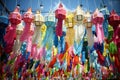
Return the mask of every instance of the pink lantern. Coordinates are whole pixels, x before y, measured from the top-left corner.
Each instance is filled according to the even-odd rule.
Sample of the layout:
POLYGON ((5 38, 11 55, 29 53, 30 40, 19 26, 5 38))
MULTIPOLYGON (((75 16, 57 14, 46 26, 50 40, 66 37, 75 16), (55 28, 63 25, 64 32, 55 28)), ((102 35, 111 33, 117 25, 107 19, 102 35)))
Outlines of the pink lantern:
POLYGON ((23 20, 25 23, 25 27, 23 31, 23 34, 22 34, 20 39, 22 42, 26 40, 29 36, 31 31, 30 32, 31 23, 32 23, 34 19, 34 14, 33 16, 32 11, 30 7, 27 12, 23 15, 23 20))
POLYGON ((62 36, 62 23, 63 21, 66 17, 66 12, 64 8, 63 7, 62 2, 61 4, 60 2, 59 7, 55 12, 55 16, 58 20, 56 28, 56 32, 57 36, 62 36))
POLYGON ((16 27, 21 21, 21 16, 19 12, 19 7, 16 7, 14 11, 9 15, 9 19, 11 24, 9 27, 9 29, 7 33, 5 34, 4 39, 7 44, 12 44, 13 43, 16 36, 16 27))
POLYGON ((96 31, 99 44, 100 43, 102 43, 104 39, 104 34, 102 24, 104 20, 104 18, 102 14, 103 13, 100 13, 98 9, 96 9, 92 16, 92 21, 94 25, 95 23, 96 27, 96 31))

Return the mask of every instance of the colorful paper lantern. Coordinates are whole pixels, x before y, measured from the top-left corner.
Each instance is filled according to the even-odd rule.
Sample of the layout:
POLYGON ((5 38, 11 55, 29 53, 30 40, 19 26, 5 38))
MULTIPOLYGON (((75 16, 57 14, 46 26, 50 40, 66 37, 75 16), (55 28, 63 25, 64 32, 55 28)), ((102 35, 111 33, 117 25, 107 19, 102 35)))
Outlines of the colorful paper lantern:
POLYGON ((116 10, 112 10, 110 13, 109 19, 108 20, 110 25, 114 28, 114 32, 115 32, 118 26, 119 22, 119 15, 114 11, 116 10))
POLYGON ((88 46, 92 47, 94 41, 93 37, 92 28, 91 30, 92 24, 91 15, 89 11, 88 10, 84 16, 85 16, 85 17, 83 21, 84 25, 86 26, 87 34, 88 46))
POLYGON ((73 28, 75 24, 74 15, 72 14, 74 13, 68 12, 66 16, 65 22, 66 28, 67 26, 66 39, 67 44, 68 42, 69 47, 73 45, 74 41, 75 31, 73 28))
POLYGON ((5 42, 8 44, 12 44, 13 43, 16 36, 16 27, 21 21, 21 16, 19 12, 19 7, 17 6, 13 12, 9 15, 9 18, 11 25, 9 29, 9 30, 4 37, 5 42), (11 36, 11 37, 10 38, 10 36, 11 36))
POLYGON ((75 12, 75 19, 77 23, 79 23, 83 22, 84 16, 84 12, 81 6, 77 6, 77 8, 75 12))
POLYGON ((66 15, 66 11, 63 7, 62 3, 60 3, 58 9, 56 9, 55 14, 55 16, 58 20, 56 28, 56 35, 58 36, 62 36, 62 25, 64 18, 65 20, 66 15))
POLYGON ((23 31, 23 35, 22 33, 20 40, 21 41, 23 42, 24 41, 29 37, 31 24, 33 22, 34 18, 34 17, 31 11, 33 10, 30 8, 29 8, 27 12, 23 15, 23 20, 25 23, 25 27, 23 31))
POLYGON ((100 13, 98 9, 96 9, 92 16, 92 20, 93 24, 97 25, 96 26, 96 30, 98 41, 98 43, 102 43, 104 40, 104 34, 102 24, 104 20, 104 18, 102 14, 103 13, 100 13))

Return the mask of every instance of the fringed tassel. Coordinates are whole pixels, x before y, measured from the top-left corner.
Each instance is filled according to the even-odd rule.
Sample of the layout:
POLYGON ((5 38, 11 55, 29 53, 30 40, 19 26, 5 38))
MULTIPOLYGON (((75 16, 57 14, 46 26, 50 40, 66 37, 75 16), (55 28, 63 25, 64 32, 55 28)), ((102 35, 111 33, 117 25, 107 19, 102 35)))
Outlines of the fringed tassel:
POLYGON ((4 39, 7 44, 13 44, 14 40, 16 36, 16 25, 11 25, 10 27, 9 25, 8 32, 5 34, 4 39))
POLYGON ((27 40, 28 36, 29 38, 30 31, 30 27, 31 23, 27 23, 26 22, 25 27, 23 31, 23 34, 21 35, 20 40, 22 42, 26 40, 27 40))
POLYGON ((31 51, 30 58, 36 59, 37 51, 37 44, 33 44, 32 47, 31 51))
POLYGON ((88 46, 92 47, 94 42, 94 40, 91 28, 87 28, 87 34, 88 46))
POLYGON ((96 26, 96 30, 98 39, 98 42, 101 43, 104 41, 104 34, 103 29, 101 24, 97 24, 96 26))
POLYGON ((56 35, 58 36, 62 36, 62 26, 63 20, 62 19, 58 19, 57 25, 56 28, 56 35))
POLYGON ((18 35, 17 34, 15 43, 13 47, 13 52, 18 53, 19 53, 20 48, 21 44, 20 40, 19 40, 21 35, 18 35))

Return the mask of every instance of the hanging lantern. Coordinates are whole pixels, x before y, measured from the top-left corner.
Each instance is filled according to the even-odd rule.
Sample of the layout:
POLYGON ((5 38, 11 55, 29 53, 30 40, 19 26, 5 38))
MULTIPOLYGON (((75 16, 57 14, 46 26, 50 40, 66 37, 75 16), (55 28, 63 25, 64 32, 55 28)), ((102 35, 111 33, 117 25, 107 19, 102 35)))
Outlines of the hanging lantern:
POLYGON ((69 47, 73 45, 74 41, 75 31, 73 28, 75 24, 74 16, 73 13, 69 12, 68 12, 65 20, 65 24, 67 28, 66 35, 66 42, 67 42, 69 47))
POLYGON ((92 21, 94 25, 95 23, 96 27, 96 31, 99 44, 100 42, 101 44, 104 40, 104 34, 102 25, 104 20, 104 18, 102 14, 103 13, 100 13, 98 9, 96 9, 92 16, 92 21))
POLYGON ((41 26, 42 26, 44 22, 44 18, 41 14, 39 10, 37 10, 34 18, 34 22, 36 27, 35 26, 35 30, 33 38, 33 43, 37 44, 38 42, 41 38, 41 26))
POLYGON ((113 9, 111 12, 108 20, 110 25, 113 26, 113 27, 116 32, 117 27, 119 23, 119 16, 113 9))
POLYGON ((45 16, 45 24, 48 28, 48 26, 51 27, 55 27, 55 21, 56 23, 55 14, 51 11, 48 13, 49 14, 45 16))
POLYGON ((40 26, 44 23, 44 19, 39 10, 37 10, 35 15, 34 22, 36 26, 40 26))
POLYGON ((62 36, 62 25, 64 18, 65 20, 66 15, 66 11, 63 7, 62 3, 60 3, 58 8, 55 12, 55 16, 58 20, 56 28, 56 32, 57 36, 62 36))
POLYGON ((16 31, 15 33, 16 29, 16 27, 21 21, 21 16, 19 12, 19 7, 16 7, 14 11, 9 15, 9 18, 11 25, 9 28, 9 30, 4 37, 5 43, 6 41, 8 45, 9 44, 13 43, 14 39, 16 35, 16 31), (10 29, 10 27, 11 27, 11 28, 10 29), (10 38, 10 36, 11 36, 11 37, 10 38))
POLYGON ((31 11, 32 11, 30 7, 27 12, 23 15, 23 20, 25 23, 25 27, 23 31, 23 34, 21 36, 20 41, 22 41, 22 42, 28 38, 30 33, 30 28, 32 21, 33 23, 34 17, 31 11))
POLYGON ((92 24, 91 15, 89 11, 87 11, 85 15, 85 17, 83 21, 84 25, 86 26, 87 34, 88 46, 92 47, 94 42, 93 36, 92 29, 91 30, 92 24))
POLYGON ((85 26, 88 28, 91 28, 92 26, 91 15, 89 11, 87 11, 85 15, 84 21, 83 21, 85 26))
POLYGON ((82 22, 84 18, 84 11, 83 11, 81 6, 78 6, 75 12, 75 18, 76 22, 82 22))

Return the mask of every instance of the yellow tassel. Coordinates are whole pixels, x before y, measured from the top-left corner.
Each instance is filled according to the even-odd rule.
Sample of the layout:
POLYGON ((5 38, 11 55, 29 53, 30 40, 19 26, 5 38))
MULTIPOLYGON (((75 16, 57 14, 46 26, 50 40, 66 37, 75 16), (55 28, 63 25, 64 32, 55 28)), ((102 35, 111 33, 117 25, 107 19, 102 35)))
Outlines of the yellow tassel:
POLYGON ((42 36, 41 41, 40 39, 37 46, 40 47, 43 40, 45 36, 47 27, 45 26, 47 25, 43 24, 40 29, 41 33, 42 33, 41 38, 42 36))
POLYGON ((104 45, 104 49, 103 56, 107 56, 107 53, 106 53, 108 49, 108 45, 109 46, 105 41, 104 45))
POLYGON ((69 47, 73 45, 74 41, 75 32, 73 28, 75 24, 74 16, 73 13, 69 12, 68 12, 65 20, 65 24, 67 28, 66 37, 66 42, 67 42, 69 47))
POLYGON ((88 61, 87 59, 84 65, 84 72, 87 73, 88 71, 88 61))

